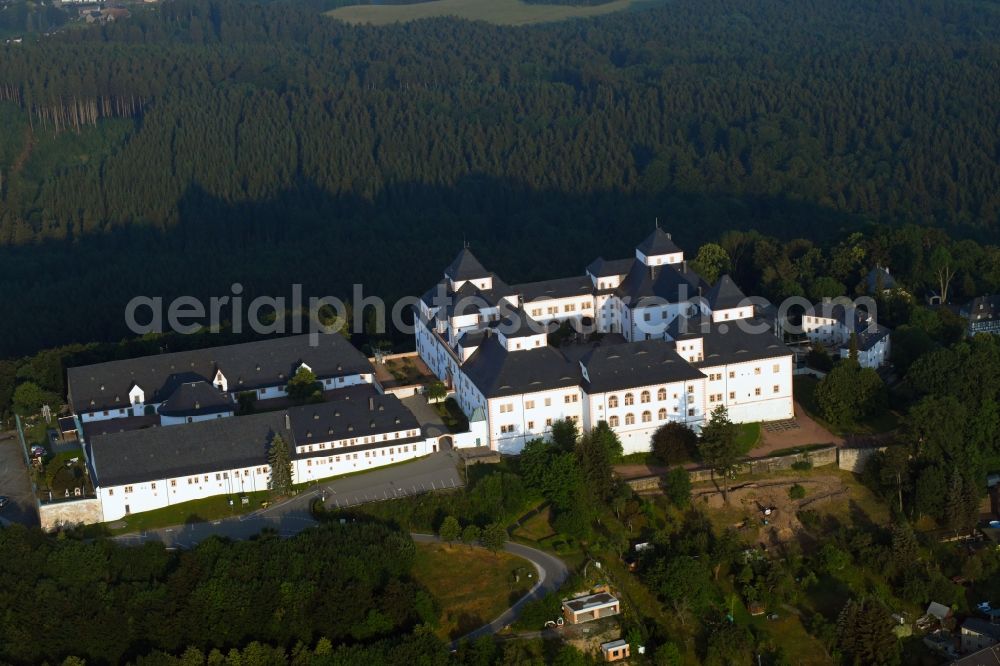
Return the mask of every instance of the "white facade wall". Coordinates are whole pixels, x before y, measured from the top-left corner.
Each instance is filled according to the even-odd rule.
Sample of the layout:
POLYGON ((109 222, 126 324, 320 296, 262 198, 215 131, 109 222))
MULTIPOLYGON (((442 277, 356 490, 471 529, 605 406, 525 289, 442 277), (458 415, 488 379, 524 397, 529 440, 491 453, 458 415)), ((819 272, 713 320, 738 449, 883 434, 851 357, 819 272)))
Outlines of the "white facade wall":
POLYGON ((686 314, 690 313, 692 306, 686 303, 664 303, 655 305, 639 306, 629 310, 628 318, 632 323, 630 330, 625 333, 626 338, 632 341, 640 341, 648 339, 664 339, 667 326, 678 316, 682 313, 686 314))
MULTIPOLYGON (((890 341, 890 336, 887 336, 880 340, 868 350, 859 350, 857 359, 861 367, 867 368, 876 369, 887 363, 890 355, 891 346, 890 341)), ((840 348, 840 357, 844 359, 849 358, 850 354, 850 348, 840 348)))
POLYGON ((215 495, 238 494, 266 490, 270 468, 266 464, 257 467, 234 469, 175 478, 167 478, 127 485, 97 488, 97 494, 101 501, 104 522, 118 520, 127 515, 166 507, 183 502, 201 499, 215 495))
POLYGON ((788 419, 794 417, 792 376, 794 358, 790 355, 778 358, 712 367, 700 368, 708 377, 706 384, 707 399, 705 413, 709 414, 721 403, 726 407, 733 422, 742 423, 788 419))
POLYGON ((185 417, 173 417, 160 415, 160 425, 165 426, 180 425, 188 423, 193 423, 234 416, 234 411, 213 414, 207 414, 185 417))
POLYGON ((753 317, 753 305, 748 305, 735 308, 723 309, 712 311, 711 316, 714 323, 724 322, 732 320, 747 319, 753 317))
POLYGON ((569 320, 595 316, 595 299, 591 294, 577 296, 530 301, 523 304, 524 310, 535 320, 541 322, 569 320))
MULTIPOLYGON (((235 495, 266 490, 270 471, 266 463, 259 466, 204 473, 182 477, 160 479, 141 483, 98 488, 97 493, 102 505, 104 522, 118 520, 130 514, 162 508, 176 504, 219 495, 235 495)), ((436 450, 437 438, 396 444, 395 433, 391 433, 382 446, 364 451, 339 451, 331 448, 328 456, 292 459, 293 482, 298 484, 374 468, 424 456, 436 450)), ((401 431, 401 437, 408 433, 417 431, 401 431)))
POLYGON ((671 421, 685 423, 697 430, 705 417, 705 379, 630 388, 626 390, 588 394, 588 419, 585 425, 587 430, 606 420, 621 440, 625 454, 649 451, 652 436, 659 427, 671 421))
POLYGON ((487 412, 491 448, 505 454, 516 454, 522 450, 527 441, 540 437, 547 437, 554 422, 566 419, 574 419, 582 428, 585 396, 578 386, 568 388, 490 399, 487 412))
POLYGON ((847 328, 835 319, 810 315, 803 315, 801 329, 811 341, 827 345, 840 344, 847 342, 850 336, 847 328))
POLYGON ((648 266, 657 266, 661 265, 682 263, 684 258, 683 252, 679 252, 660 255, 653 255, 647 256, 640 251, 636 249, 636 258, 644 264, 648 266))
POLYGON ((366 451, 343 452, 331 449, 328 455, 293 460, 293 471, 295 482, 300 483, 376 468, 381 466, 414 459, 425 456, 436 450, 436 437, 430 441, 425 440, 396 444, 391 440, 386 441, 384 446, 366 451))

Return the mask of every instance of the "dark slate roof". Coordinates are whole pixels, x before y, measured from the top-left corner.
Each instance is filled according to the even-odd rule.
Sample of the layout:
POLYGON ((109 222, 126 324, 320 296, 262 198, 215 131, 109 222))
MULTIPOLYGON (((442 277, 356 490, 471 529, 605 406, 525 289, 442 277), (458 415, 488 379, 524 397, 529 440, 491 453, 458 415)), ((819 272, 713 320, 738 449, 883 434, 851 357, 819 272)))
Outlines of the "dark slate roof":
POLYGON ((485 331, 467 331, 461 335, 458 340, 458 345, 466 349, 471 348, 478 347, 486 337, 485 331))
POLYGON ((203 381, 180 383, 169 398, 160 405, 158 412, 162 415, 174 417, 182 417, 218 413, 230 412, 234 411, 235 406, 229 398, 213 385, 203 381))
POLYGON ((894 289, 896 286, 896 282, 887 268, 876 266, 866 276, 865 281, 868 292, 873 294, 881 290, 894 289))
POLYGON ((991 321, 1000 318, 1000 295, 987 295, 972 299, 966 307, 961 310, 961 315, 967 318, 972 322, 987 321, 991 321))
POLYGON ((525 305, 532 301, 572 297, 592 294, 594 289, 593 283, 590 277, 585 275, 554 279, 511 286, 512 290, 521 295, 525 305))
POLYGON ((649 267, 636 260, 617 291, 619 296, 629 298, 633 308, 639 299, 657 297, 671 304, 699 297, 699 289, 705 291, 709 287, 695 271, 687 267, 686 263, 649 267))
POLYGON ((995 624, 982 618, 970 617, 965 620, 962 625, 962 629, 974 633, 990 637, 1000 642, 1000 624, 995 624))
POLYGON ((753 318, 750 319, 722 322, 701 328, 703 343, 704 360, 693 364, 697 367, 705 367, 782 357, 792 355, 792 350, 774 335, 771 324, 765 320, 753 318), (743 330, 742 325, 749 325, 762 331, 753 333, 743 330))
POLYGON ((534 349, 508 352, 494 336, 485 341, 461 368, 486 398, 492 398, 576 386, 581 380, 578 366, 568 361, 558 350, 547 346, 534 349))
MULTIPOLYGON (((343 397, 330 402, 294 407, 287 410, 244 416, 235 416, 179 425, 95 435, 88 444, 91 463, 97 485, 110 486, 210 473, 267 464, 267 452, 274 435, 279 432, 287 440, 293 460, 331 454, 331 449, 318 450, 311 453, 295 453, 295 446, 409 430, 419 431, 416 437, 385 440, 400 444, 421 441, 420 424, 410 410, 394 395, 345 393, 343 397)), ((385 444, 381 442, 337 449, 336 453, 376 448, 385 444)))
POLYGON ((179 381, 213 381, 216 370, 221 370, 228 380, 228 389, 233 392, 283 384, 304 361, 320 379, 374 372, 366 357, 339 334, 319 335, 317 347, 310 344, 311 336, 306 334, 227 346, 170 353, 72 368, 68 370, 68 384, 73 410, 78 413, 115 409, 129 407, 128 393, 135 384, 144 390, 147 403, 161 403, 171 396, 179 381))
POLYGON ((955 661, 951 662, 951 666, 1000 666, 1000 645, 994 645, 973 653, 955 661))
POLYGON ((527 337, 547 333, 551 326, 534 320, 523 308, 518 308, 513 310, 509 310, 503 313, 500 320, 496 324, 495 329, 508 338, 527 337))
MULTIPOLYGON (((329 402, 290 408, 288 412, 297 445, 301 445, 377 435, 403 430, 420 430, 420 425, 413 413, 393 394, 374 394, 367 397, 354 398, 350 397, 329 402)), ((329 448, 319 453, 328 454, 329 448)))
MULTIPOLYGON (((857 343, 859 351, 867 351, 874 347, 878 342, 889 336, 891 330, 886 327, 879 324, 873 324, 856 332, 857 343)), ((849 342, 844 346, 849 347, 849 342)))
POLYGON ((238 417, 222 418, 182 425, 151 428, 94 436, 89 443, 89 453, 96 486, 113 486, 168 478, 190 476, 266 464, 268 447, 275 433, 281 433, 292 447, 290 433, 285 428, 285 416, 281 411, 238 417))
POLYGON ((677 354, 672 343, 659 340, 648 340, 608 346, 598 346, 581 360, 589 378, 583 385, 588 392, 602 392, 620 390, 633 387, 676 382, 704 378, 703 374, 677 354))
POLYGON ((422 295, 421 300, 429 307, 439 307, 437 314, 438 318, 445 319, 455 314, 456 306, 460 300, 467 300, 463 305, 463 311, 467 314, 474 312, 474 307, 497 307, 503 298, 513 296, 516 292, 493 273, 488 275, 492 278, 492 289, 486 290, 480 289, 470 282, 466 281, 456 290, 451 290, 448 282, 443 280, 422 295), (443 295, 445 299, 443 303, 439 300, 443 295))
POLYGON ((617 260, 606 260, 599 256, 587 267, 586 271, 595 277, 607 277, 627 274, 637 259, 633 257, 617 260))
POLYGON ((491 275, 476 258, 468 248, 463 248, 456 256, 450 265, 445 270, 446 275, 453 280, 458 281, 488 277, 491 275))
POLYGON ((733 308, 738 307, 745 302, 746 296, 728 275, 722 275, 715 285, 706 293, 705 298, 713 311, 733 308))
POLYGON ((563 601, 563 606, 567 607, 576 612, 580 612, 589 608, 610 604, 618 601, 615 597, 605 592, 594 594, 563 601))
POLYGON ((682 251, 672 240, 670 235, 658 227, 635 248, 647 257, 660 255, 677 253, 682 251))

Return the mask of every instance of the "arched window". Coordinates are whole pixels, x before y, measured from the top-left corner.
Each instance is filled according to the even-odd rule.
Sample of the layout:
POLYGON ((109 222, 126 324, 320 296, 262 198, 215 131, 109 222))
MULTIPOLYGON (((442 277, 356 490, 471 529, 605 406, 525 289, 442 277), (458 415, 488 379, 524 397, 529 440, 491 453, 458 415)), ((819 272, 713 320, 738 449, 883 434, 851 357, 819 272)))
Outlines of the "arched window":
POLYGON ((608 398, 608 408, 617 408, 619 403, 617 396, 613 395, 608 398))
POLYGON ((634 395, 631 393, 626 393, 624 396, 624 403, 626 406, 633 405, 634 403, 634 395))
POLYGON ((658 412, 658 419, 662 421, 667 419, 667 411, 665 408, 661 408, 658 412))
POLYGON ((640 397, 641 403, 649 403, 651 398, 650 392, 647 390, 641 391, 640 397))
POLYGON ((646 423, 651 422, 652 418, 652 415, 650 411, 644 411, 642 414, 642 422, 646 423))
POLYGON ((662 401, 666 400, 667 393, 665 388, 662 387, 658 390, 657 395, 657 399, 658 401, 662 401))
POLYGON ((628 425, 632 425, 635 423, 635 419, 634 414, 629 413, 625 415, 625 424, 628 425))
POLYGON ((619 425, 619 417, 615 415, 609 418, 609 425, 612 427, 618 427, 619 425))

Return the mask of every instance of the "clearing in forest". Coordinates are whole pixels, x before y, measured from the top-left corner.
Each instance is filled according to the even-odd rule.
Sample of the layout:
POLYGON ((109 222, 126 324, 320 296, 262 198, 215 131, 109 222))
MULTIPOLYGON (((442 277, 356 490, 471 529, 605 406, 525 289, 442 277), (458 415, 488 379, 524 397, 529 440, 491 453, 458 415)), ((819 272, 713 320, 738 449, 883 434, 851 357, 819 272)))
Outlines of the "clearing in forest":
POLYGON ((449 545, 438 543, 418 543, 416 556, 412 573, 415 579, 425 587, 440 604, 442 613, 437 633, 443 638, 456 639, 494 620, 532 587, 537 580, 536 569, 528 561, 503 551, 495 554, 483 548, 459 544, 449 545))

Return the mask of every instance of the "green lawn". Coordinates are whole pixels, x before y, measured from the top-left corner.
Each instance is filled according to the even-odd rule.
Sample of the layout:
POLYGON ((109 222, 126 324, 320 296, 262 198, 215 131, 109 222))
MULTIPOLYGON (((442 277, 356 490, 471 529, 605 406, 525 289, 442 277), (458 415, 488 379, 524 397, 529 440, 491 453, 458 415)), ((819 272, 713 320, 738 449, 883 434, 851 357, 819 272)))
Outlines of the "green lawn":
POLYGON ((757 446, 761 437, 761 424, 758 422, 741 424, 738 426, 739 430, 737 441, 740 451, 747 453, 757 446))
POLYGON ((493 620, 530 589, 536 581, 537 574, 533 565, 525 560, 505 552, 492 553, 482 548, 456 544, 418 543, 412 576, 426 588, 441 606, 441 615, 436 633, 443 639, 456 639, 493 620))
POLYGON ((249 500, 247 505, 241 504, 241 494, 215 496, 203 499, 180 503, 151 511, 133 514, 118 522, 124 523, 124 526, 109 529, 110 534, 119 534, 186 524, 211 521, 247 513, 261 508, 263 502, 269 501, 271 494, 267 491, 245 493, 249 500), (231 498, 234 505, 228 505, 231 498))
POLYGON ((468 431, 468 420, 454 399, 449 398, 443 402, 434 403, 433 407, 438 414, 442 419, 446 427, 453 433, 468 431))
POLYGON ((406 4, 352 5, 330 10, 327 15, 351 23, 366 23, 381 25, 427 18, 450 16, 471 20, 480 20, 502 25, 524 25, 600 15, 627 9, 637 4, 634 0, 615 0, 601 5, 587 6, 527 4, 518 0, 431 0, 426 2, 406 4))

